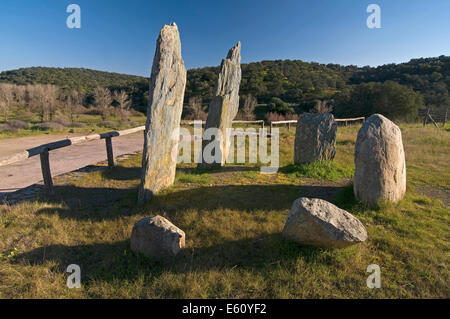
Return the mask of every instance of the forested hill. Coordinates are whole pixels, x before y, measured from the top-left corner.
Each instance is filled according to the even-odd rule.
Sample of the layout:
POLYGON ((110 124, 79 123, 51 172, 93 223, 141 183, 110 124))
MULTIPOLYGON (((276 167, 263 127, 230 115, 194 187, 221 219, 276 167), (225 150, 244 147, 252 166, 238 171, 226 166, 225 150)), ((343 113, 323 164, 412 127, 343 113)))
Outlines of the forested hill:
MULTIPOLYGON (((357 70, 357 67, 345 67, 337 65, 327 65, 315 63, 309 63, 298 60, 276 60, 274 61, 263 61, 246 64, 242 64, 242 77, 240 89, 241 94, 251 94, 257 98, 259 103, 267 103, 274 97, 281 98, 284 102, 297 103, 312 97, 326 98, 331 96, 338 90, 345 88, 351 75, 357 70)), ((186 88, 186 96, 201 96, 208 100, 211 96, 214 85, 219 69, 218 67, 205 67, 207 68, 192 69, 188 71, 188 76, 186 88)))
POLYGON ((111 87, 129 87, 141 82, 146 84, 145 78, 137 76, 131 75, 108 72, 94 70, 82 68, 63 68, 41 67, 32 67, 28 68, 23 68, 15 70, 0 72, 0 82, 8 82, 20 85, 41 83, 42 84, 53 84, 63 88, 76 89, 88 93, 93 90, 96 86, 111 87))
POLYGON ((409 87, 421 93, 425 99, 425 103, 437 106, 448 106, 449 101, 450 81, 450 56, 442 56, 435 58, 429 58, 411 59, 408 63, 396 64, 388 64, 374 68, 367 67, 361 68, 350 77, 350 84, 357 84, 371 82, 384 82, 390 80, 409 87))
POLYGON ((42 67, 31 67, 8 71, 0 72, 0 82, 4 82, 13 83, 19 85, 34 84, 38 83, 43 84, 52 84, 64 89, 75 89, 86 94, 89 102, 93 91, 96 86, 106 87, 112 90, 121 89, 126 89, 132 98, 134 108, 143 111, 148 99, 145 93, 148 91, 148 79, 139 76, 115 73, 81 68, 64 68, 42 67))
MULTIPOLYGON (((360 83, 394 81, 409 87, 423 95, 426 104, 443 105, 448 104, 450 85, 450 56, 442 56, 434 58, 414 59, 406 63, 398 64, 390 64, 377 67, 368 67, 344 66, 333 64, 306 63, 300 60, 281 60, 256 62, 242 65, 242 77, 240 94, 251 94, 256 97, 259 103, 268 103, 273 97, 277 97, 286 102, 297 104, 307 103, 316 99, 332 99, 336 93, 342 92, 360 83)), ((148 79, 143 77, 78 68, 58 68, 34 67, 8 71, 0 72, 0 82, 8 82, 17 84, 40 83, 48 83, 57 85, 63 88, 75 88, 89 95, 96 86, 104 86, 111 89, 126 88, 133 98, 133 104, 145 107, 146 96, 148 88, 148 79)), ((205 67, 188 70, 185 101, 194 96, 202 97, 204 103, 208 103, 211 97, 218 71, 218 67, 205 67)))

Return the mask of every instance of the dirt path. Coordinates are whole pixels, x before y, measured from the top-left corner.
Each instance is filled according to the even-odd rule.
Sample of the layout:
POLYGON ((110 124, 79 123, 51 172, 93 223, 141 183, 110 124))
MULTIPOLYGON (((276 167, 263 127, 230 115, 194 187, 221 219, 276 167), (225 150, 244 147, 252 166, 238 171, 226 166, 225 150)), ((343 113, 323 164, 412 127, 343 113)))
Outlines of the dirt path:
MULTIPOLYGON (((50 165, 53 176, 63 174, 106 159, 106 149, 104 140, 97 140, 86 143, 67 147, 55 150, 50 152, 50 165)), ((34 184, 42 180, 39 156, 35 156, 26 160, 0 168, 0 197, 5 194, 34 184)), ((44 135, 0 140, 0 157, 4 156, 36 146, 58 140, 76 136, 74 133, 69 135, 44 135)), ((114 156, 116 156, 141 150, 143 146, 143 133, 139 132, 134 134, 112 138, 114 156)))

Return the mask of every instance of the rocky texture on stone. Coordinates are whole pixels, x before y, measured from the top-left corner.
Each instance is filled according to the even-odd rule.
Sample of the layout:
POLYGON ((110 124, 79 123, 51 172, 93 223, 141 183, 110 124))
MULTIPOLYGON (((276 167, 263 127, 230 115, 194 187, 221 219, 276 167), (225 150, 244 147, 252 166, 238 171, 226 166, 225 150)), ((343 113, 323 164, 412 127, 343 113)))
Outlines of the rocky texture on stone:
MULTIPOLYGON (((238 112, 239 104, 239 88, 241 80, 241 69, 240 62, 241 58, 240 53, 241 45, 239 41, 234 47, 230 49, 226 58, 222 60, 220 72, 215 85, 213 96, 208 109, 208 116, 206 121, 205 130, 209 128, 217 128, 222 132, 221 137, 213 136, 212 139, 217 144, 221 154, 216 157, 221 158, 221 163, 207 163, 203 160, 199 165, 201 167, 208 167, 215 164, 223 165, 228 155, 231 138, 227 134, 227 128, 232 128, 232 122, 238 112)), ((205 139, 203 143, 203 150, 212 140, 205 139)))
POLYGON ((177 134, 179 130, 186 82, 186 69, 181 54, 181 46, 179 34, 176 23, 165 25, 161 30, 159 35, 150 78, 149 93, 149 103, 147 111, 147 119, 144 137, 144 146, 142 164, 142 174, 138 197, 139 202, 146 202, 157 192, 169 186, 174 183, 178 146, 178 138, 177 134))
POLYGON ((294 161, 296 164, 311 163, 315 161, 332 160, 335 155, 335 150, 337 126, 332 114, 315 114, 305 113, 300 116, 297 124, 294 148, 294 161))
POLYGON ((185 245, 185 233, 165 218, 158 215, 153 217, 147 217, 140 220, 134 225, 131 236, 131 248, 134 252, 143 254, 148 257, 161 258, 175 256, 185 245))
POLYGON ((295 200, 292 207, 283 230, 282 234, 286 239, 294 241, 303 245, 307 245, 331 248, 342 248, 365 241, 367 238, 367 233, 363 224, 355 217, 346 211, 326 201, 321 199, 301 197, 295 200))
POLYGON ((402 140, 402 136, 400 128, 387 118, 379 114, 374 114, 369 117, 358 132, 355 148, 355 156, 354 193, 356 198, 369 205, 375 205, 380 201, 387 201, 396 202, 404 197, 406 190, 406 172, 405 157, 402 140))

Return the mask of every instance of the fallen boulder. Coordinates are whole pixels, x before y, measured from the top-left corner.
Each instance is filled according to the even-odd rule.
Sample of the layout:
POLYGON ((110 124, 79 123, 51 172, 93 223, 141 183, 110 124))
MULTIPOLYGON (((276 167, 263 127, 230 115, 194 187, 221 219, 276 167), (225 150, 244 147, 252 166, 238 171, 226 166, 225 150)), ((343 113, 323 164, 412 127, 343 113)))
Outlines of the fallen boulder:
POLYGON ((326 201, 321 199, 301 197, 294 201, 293 205, 289 214, 282 233, 283 237, 301 244, 330 248, 342 248, 365 241, 367 238, 367 233, 363 224, 355 217, 346 211, 326 201))
POLYGON ((151 217, 146 217, 140 220, 134 225, 131 236, 131 247, 132 251, 143 254, 148 257, 153 257, 157 258, 175 256, 185 245, 185 233, 165 218, 158 215, 151 217))

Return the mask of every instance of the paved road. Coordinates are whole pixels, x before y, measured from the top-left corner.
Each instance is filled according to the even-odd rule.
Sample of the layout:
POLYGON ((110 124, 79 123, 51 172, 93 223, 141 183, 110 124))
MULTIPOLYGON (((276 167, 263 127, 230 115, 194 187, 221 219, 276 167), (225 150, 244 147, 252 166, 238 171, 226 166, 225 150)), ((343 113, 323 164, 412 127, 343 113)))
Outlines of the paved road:
MULTIPOLYGON (((69 172, 102 161, 106 160, 106 149, 104 140, 98 140, 50 151, 50 165, 53 176, 69 172)), ((40 156, 34 156, 23 161, 0 168, 0 195, 26 187, 42 181, 42 175, 40 165, 40 156)), ((74 134, 68 135, 44 135, 0 140, 0 157, 24 150, 29 148, 69 137, 78 136, 74 134)), ((124 154, 142 150, 143 146, 143 132, 139 132, 134 134, 112 138, 114 157, 124 154)))

